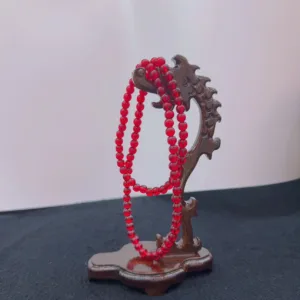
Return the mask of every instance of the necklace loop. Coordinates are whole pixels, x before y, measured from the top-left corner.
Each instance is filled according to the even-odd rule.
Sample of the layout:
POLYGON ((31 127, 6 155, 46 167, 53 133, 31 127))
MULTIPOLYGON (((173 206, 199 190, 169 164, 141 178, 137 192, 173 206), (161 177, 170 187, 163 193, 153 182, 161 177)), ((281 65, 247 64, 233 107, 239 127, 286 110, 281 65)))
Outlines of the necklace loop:
POLYGON ((133 131, 131 135, 131 140, 128 153, 124 160, 123 145, 123 139, 128 121, 128 111, 135 88, 134 81, 130 79, 123 98, 122 107, 120 111, 120 122, 115 139, 117 164, 123 177, 124 194, 123 199, 124 215, 128 236, 135 248, 139 253, 142 258, 148 258, 152 260, 158 260, 168 253, 176 242, 180 230, 182 214, 182 193, 180 177, 187 152, 187 136, 188 138, 185 110, 179 88, 164 58, 152 58, 150 61, 145 59, 139 64, 135 68, 144 68, 146 79, 153 83, 157 87, 157 92, 163 104, 163 108, 165 112, 165 122, 167 141, 169 145, 169 166, 170 174, 169 179, 166 183, 159 187, 149 188, 147 186, 138 184, 131 175, 133 171, 132 167, 137 149, 143 114, 145 97, 147 92, 140 90, 137 100, 133 131), (172 201, 173 203, 172 224, 170 230, 161 247, 154 251, 150 252, 144 248, 135 232, 134 223, 131 208, 131 198, 130 196, 132 189, 150 196, 155 196, 167 193, 168 190, 173 189, 172 201), (174 105, 176 106, 179 134, 179 139, 175 138, 174 120, 173 122, 174 114, 173 109, 174 105))

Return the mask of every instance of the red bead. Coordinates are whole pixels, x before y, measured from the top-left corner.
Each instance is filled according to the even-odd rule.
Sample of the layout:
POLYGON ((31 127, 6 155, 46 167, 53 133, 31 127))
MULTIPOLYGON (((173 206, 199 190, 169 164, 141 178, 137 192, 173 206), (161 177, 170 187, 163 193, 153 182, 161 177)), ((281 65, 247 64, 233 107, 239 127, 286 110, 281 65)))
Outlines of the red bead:
POLYGON ((132 94, 134 91, 134 87, 129 85, 129 86, 126 87, 126 89, 127 93, 132 94))
POLYGON ((129 107, 129 103, 128 103, 131 99, 132 98, 131 94, 125 93, 123 97, 123 99, 126 101, 124 102, 128 104, 128 108, 129 107))
POLYGON ((162 87, 162 83, 160 78, 156 78, 154 81, 154 84, 157 88, 162 87))
POLYGON ((133 185, 133 189, 135 192, 139 192, 140 190, 140 185, 135 185, 134 187, 133 185))
POLYGON ((166 130, 166 134, 169 138, 170 137, 174 136, 175 132, 174 128, 167 128, 166 130))
POLYGON ((178 124, 178 127, 180 131, 183 131, 187 129, 187 123, 186 122, 182 122, 178 124))
POLYGON ((119 138, 115 139, 115 144, 119 146, 122 146, 123 142, 123 140, 119 138))
POLYGON ((180 196, 182 193, 182 189, 177 187, 174 187, 173 190, 173 194, 176 196, 180 196))
POLYGON ((157 64, 157 59, 158 58, 154 57, 149 61, 152 63, 156 66, 157 64))
POLYGON ((131 214, 131 210, 125 210, 124 208, 123 213, 123 214, 125 217, 129 217, 131 214))
POLYGON ((155 187, 152 189, 152 191, 154 196, 160 195, 159 194, 159 188, 155 187))
POLYGON ((170 146, 169 148, 169 152, 172 154, 177 154, 177 153, 179 149, 179 147, 174 145, 175 146, 170 146))
POLYGON ((177 84, 175 80, 171 80, 168 84, 169 89, 173 90, 177 88, 177 84))
POLYGON ((123 201, 126 202, 130 202, 131 198, 130 196, 126 195, 123 197, 123 201))
POLYGON ((123 101, 122 103, 122 107, 125 109, 128 109, 130 105, 128 102, 123 101))
POLYGON ((150 187, 146 192, 146 195, 150 197, 153 196, 153 191, 150 187))
POLYGON ((143 95, 146 96, 147 94, 147 92, 142 90, 141 89, 139 93, 141 94, 139 95, 143 95))
POLYGON ((127 160, 129 161, 133 161, 134 159, 134 155, 130 154, 127 155, 127 160))
POLYGON ((123 146, 116 146, 116 152, 118 153, 122 153, 123 150, 123 146))
POLYGON ((182 105, 183 101, 183 98, 180 96, 179 96, 175 98, 175 104, 178 105, 182 105))
POLYGON ((171 197, 173 204, 174 202, 174 205, 180 204, 182 199, 181 197, 177 195, 178 196, 172 196, 172 199, 171 197))
POLYGON ((134 125, 138 127, 139 126, 140 126, 142 122, 141 121, 140 119, 134 119, 134 125))
POLYGON ((164 103, 163 105, 163 109, 166 111, 170 111, 172 108, 172 104, 170 103, 164 103))
POLYGON ((133 83, 132 77, 129 81, 129 85, 133 87, 135 86, 134 81, 133 83))
POLYGON ((129 226, 133 226, 133 218, 131 215, 130 217, 126 217, 125 221, 126 225, 126 227, 129 226))
POLYGON ((137 149, 133 147, 130 147, 129 150, 129 154, 134 155, 137 151, 137 149))
POLYGON ((169 95, 165 94, 163 94, 161 98, 161 101, 164 103, 169 103, 170 102, 170 98, 169 95))
POLYGON ((178 167, 178 164, 176 163, 170 163, 169 165, 169 169, 172 171, 177 171, 178 167))
POLYGON ((141 249, 139 252, 142 258, 143 258, 147 257, 149 253, 148 252, 146 249, 141 249))
POLYGON ((123 205, 124 209, 128 210, 131 209, 132 206, 131 203, 124 203, 123 205))
POLYGON ((122 124, 121 123, 118 127, 119 131, 125 131, 126 129, 126 125, 122 124))
POLYGON ((179 114, 183 114, 181 113, 185 112, 185 108, 184 105, 180 105, 176 107, 176 110, 179 114))
POLYGON ((174 112, 170 110, 168 111, 166 111, 165 114, 165 118, 168 119, 172 119, 174 116, 174 112))
POLYGON ((185 114, 181 114, 177 115, 177 119, 179 122, 183 122, 187 119, 186 118, 185 114))
POLYGON ((135 133, 139 133, 141 129, 139 126, 134 126, 133 129, 134 134, 135 133))
POLYGON ((146 69, 149 73, 154 70, 155 67, 153 63, 148 63, 148 66, 147 64, 146 69))
POLYGON ((135 117, 139 119, 143 117, 143 113, 140 111, 136 111, 135 113, 135 117))
POLYGON ((124 188, 124 191, 123 189, 124 194, 129 196, 131 192, 132 191, 128 188, 124 188))
POLYGON ((171 154, 170 156, 169 154, 169 161, 174 163, 178 161, 178 157, 175 155, 171 154))
POLYGON ((173 77, 172 71, 171 73, 170 71, 166 73, 166 78, 169 82, 170 81, 174 78, 173 77))
POLYGON ((137 133, 133 133, 132 132, 131 137, 133 140, 138 140, 139 138, 139 134, 137 133))
POLYGON ((117 153, 116 156, 117 161, 118 160, 122 160, 124 157, 125 156, 121 153, 117 153))
POLYGON ((145 101, 145 97, 143 95, 139 94, 137 97, 137 102, 139 103, 143 103, 145 101))
POLYGON ((148 188, 144 185, 140 186, 140 192, 142 193, 146 193, 147 189, 148 188))
POLYGON ((178 144, 180 148, 185 148, 187 145, 187 141, 185 140, 179 140, 178 144))
POLYGON ((123 109, 120 110, 120 114, 124 117, 126 117, 128 114, 128 110, 123 108, 123 109))
POLYGON ((144 109, 144 104, 140 103, 137 103, 136 108, 138 111, 142 112, 144 109))
POLYGON ((173 234, 177 236, 179 234, 180 230, 180 229, 177 228, 172 226, 171 231, 173 234))
MULTIPOLYGON (((134 225, 131 221, 131 223, 126 225, 127 231, 131 232, 134 231, 134 225)), ((124 215, 124 217, 127 217, 128 219, 128 217, 124 215)))
POLYGON ((135 186, 136 183, 135 179, 131 178, 129 179, 131 180, 128 180, 129 185, 131 186, 135 186))
POLYGON ((179 134, 180 139, 184 140, 187 139, 188 135, 188 132, 186 131, 181 131, 179 134))
POLYGON ((117 162, 117 165, 119 168, 124 167, 124 161, 121 161, 121 160, 117 162))
POLYGON ((183 148, 184 149, 180 149, 179 154, 179 156, 184 157, 185 157, 187 153, 187 149, 183 148))
POLYGON ((150 75, 152 79, 152 80, 156 80, 159 76, 159 72, 158 74, 157 70, 153 70, 150 75))
POLYGON ((116 135, 118 139, 122 139, 124 136, 124 132, 122 131, 118 131, 116 134, 116 135))
POLYGON ((174 125, 174 121, 171 119, 167 119, 166 121, 165 119, 164 125, 165 123, 165 127, 169 128, 173 126, 174 125))
POLYGON ((160 69, 163 74, 166 74, 169 70, 169 66, 165 64, 163 65, 162 65, 160 69))
POLYGON ((181 96, 180 95, 180 90, 178 89, 174 89, 173 91, 172 89, 172 94, 174 98, 181 96))
POLYGON ((138 69, 142 67, 141 64, 137 64, 136 67, 136 69, 138 69))
POLYGON ((125 181, 129 181, 131 178, 130 174, 127 174, 123 175, 124 182, 125 181))
POLYGON ((171 172, 171 175, 172 179, 176 179, 180 177, 180 175, 181 175, 179 171, 173 171, 175 172, 171 172))
POLYGON ((120 119, 120 123, 124 125, 126 125, 128 121, 128 118, 126 117, 121 117, 120 119))
POLYGON ((128 231, 128 236, 131 240, 132 239, 135 237, 135 232, 133 231, 129 232, 128 231))
POLYGON ((156 61, 157 66, 161 67, 161 66, 165 64, 165 59, 162 57, 158 57, 156 61))
POLYGON ((149 60, 145 59, 144 58, 141 62, 141 66, 143 67, 147 67, 149 63, 149 60))
POLYGON ((180 181, 178 178, 176 180, 175 178, 172 182, 173 186, 176 187, 180 187, 181 182, 180 181))
POLYGON ((172 136, 174 137, 168 137, 168 144, 171 145, 175 145, 177 141, 176 137, 172 136))
POLYGON ((130 145, 134 148, 138 147, 138 141, 134 140, 133 139, 130 143, 130 145))
POLYGON ((141 244, 137 244, 136 246, 135 244, 135 248, 138 252, 139 251, 142 249, 142 245, 141 244))
POLYGON ((167 237, 164 242, 168 249, 169 248, 172 246, 172 243, 167 237))
MULTIPOLYGON (((125 164, 127 168, 131 168, 133 164, 132 161, 127 161, 126 164, 125 164)), ((127 158, 128 160, 128 157, 127 158)))
POLYGON ((133 244, 135 245, 139 244, 140 241, 139 240, 138 236, 135 236, 132 240, 133 244))
POLYGON ((159 87, 157 90, 157 94, 161 96, 163 96, 165 93, 165 89, 163 87, 159 87))

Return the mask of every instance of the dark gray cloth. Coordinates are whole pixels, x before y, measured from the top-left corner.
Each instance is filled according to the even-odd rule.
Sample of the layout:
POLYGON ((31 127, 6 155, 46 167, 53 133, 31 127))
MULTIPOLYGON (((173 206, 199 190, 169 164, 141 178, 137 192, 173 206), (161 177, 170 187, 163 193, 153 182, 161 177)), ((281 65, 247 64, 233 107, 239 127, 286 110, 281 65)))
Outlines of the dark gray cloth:
MULTIPOLYGON (((212 273, 190 276, 181 284, 169 291, 162 299, 243 300, 300 300, 300 180, 287 183, 270 186, 231 190, 191 193, 199 202, 199 217, 193 220, 194 231, 202 240, 205 247, 210 249, 214 257, 214 265, 212 273)), ((128 243, 122 212, 122 202, 118 199, 64 207, 0 214, 0 300, 67 300, 71 299, 86 300, 152 299, 139 291, 128 288, 117 282, 108 282, 96 283, 88 281, 86 264, 91 255, 98 252, 113 251, 118 250, 123 244, 128 243)), ((154 240, 156 233, 166 234, 170 225, 171 209, 170 197, 138 198, 133 201, 133 209, 138 233, 143 240, 154 240)))

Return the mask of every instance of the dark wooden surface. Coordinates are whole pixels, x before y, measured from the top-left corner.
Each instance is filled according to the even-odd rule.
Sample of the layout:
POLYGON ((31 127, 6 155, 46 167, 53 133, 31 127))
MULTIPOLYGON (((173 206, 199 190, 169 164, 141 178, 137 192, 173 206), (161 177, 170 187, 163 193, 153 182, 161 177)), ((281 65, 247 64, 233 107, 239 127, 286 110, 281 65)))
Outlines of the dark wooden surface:
MULTIPOLYGON (((118 251, 98 254, 94 255, 88 262, 88 272, 90 280, 101 280, 105 279, 118 280, 130 286, 143 290, 149 295, 155 296, 160 295, 167 291, 169 287, 182 281, 188 272, 199 272, 211 270, 212 266, 212 255, 207 249, 203 248, 197 253, 169 255, 158 261, 151 261, 138 257, 137 253, 131 244, 127 244, 118 251)), ((148 241, 143 243, 147 249, 155 250, 156 246, 155 242, 148 241)))

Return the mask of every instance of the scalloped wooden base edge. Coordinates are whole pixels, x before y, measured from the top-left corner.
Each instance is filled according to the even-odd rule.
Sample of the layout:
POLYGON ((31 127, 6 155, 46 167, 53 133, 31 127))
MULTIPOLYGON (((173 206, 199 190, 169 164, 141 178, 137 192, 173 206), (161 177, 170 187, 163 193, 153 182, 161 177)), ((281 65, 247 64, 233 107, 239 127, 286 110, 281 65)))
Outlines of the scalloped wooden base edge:
MULTIPOLYGON (((213 258, 211 254, 207 249, 203 248, 196 253, 182 254, 178 255, 171 254, 166 256, 158 262, 153 262, 140 258, 131 244, 127 244, 118 251, 107 253, 99 253, 92 256, 88 262, 88 276, 90 280, 117 280, 130 287, 144 290, 148 295, 155 296, 164 294, 172 285, 180 283, 184 280, 187 274, 191 272, 199 272, 210 271, 212 267, 213 258)), ((156 243, 147 241, 142 244, 148 249, 153 251, 156 247, 156 243)))

